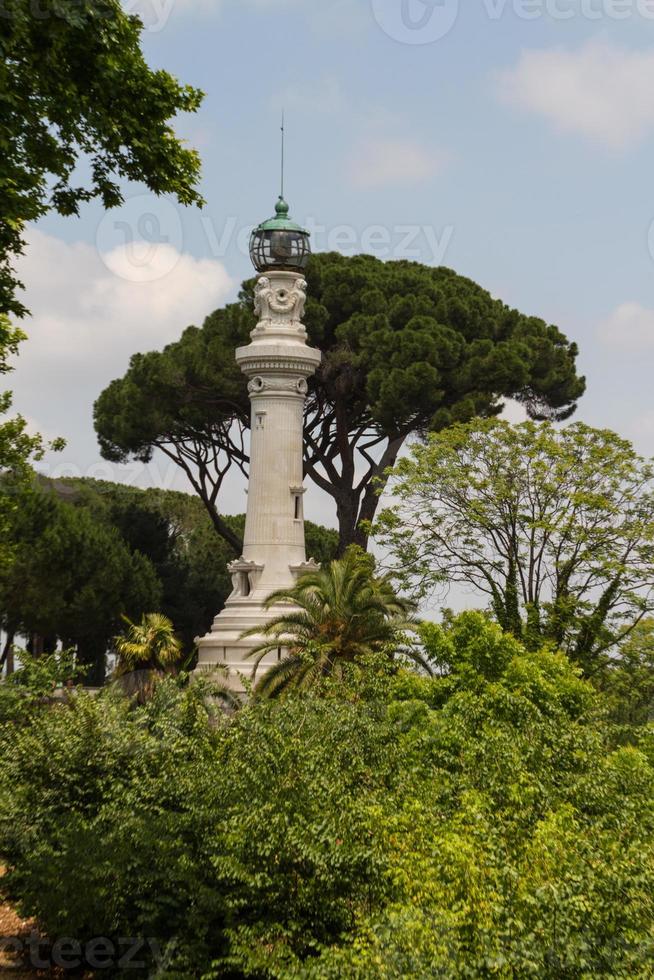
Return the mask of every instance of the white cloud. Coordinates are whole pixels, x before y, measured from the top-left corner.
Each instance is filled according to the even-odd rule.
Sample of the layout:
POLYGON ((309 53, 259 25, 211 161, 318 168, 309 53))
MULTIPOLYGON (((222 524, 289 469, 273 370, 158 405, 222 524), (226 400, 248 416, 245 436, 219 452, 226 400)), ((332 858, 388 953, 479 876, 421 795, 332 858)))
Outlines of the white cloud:
POLYGON ((523 51, 516 66, 501 73, 498 78, 498 93, 503 100, 544 116, 560 130, 574 132, 601 142, 614 149, 620 149, 636 143, 654 128, 654 50, 631 50, 603 39, 594 39, 573 51, 562 47, 523 51))
POLYGON ((227 8, 244 8, 248 16, 251 12, 276 15, 282 11, 301 12, 311 27, 323 36, 342 38, 357 33, 369 23, 369 13, 360 0, 121 0, 125 11, 140 17, 146 30, 151 33, 157 33, 163 30, 178 16, 210 18, 220 14, 227 8))
POLYGON ((200 324, 205 316, 227 299, 233 284, 221 262, 182 254, 170 244, 147 246, 135 252, 136 243, 118 246, 105 253, 86 243, 71 244, 32 228, 26 253, 19 265, 18 274, 27 287, 24 301, 33 314, 22 324, 29 339, 21 346, 15 371, 6 382, 15 391, 14 408, 30 419, 32 427, 51 436, 63 436, 69 444, 64 457, 73 471, 85 473, 99 456, 92 425, 92 404, 109 381, 124 374, 132 353, 157 349, 178 338, 187 324, 200 324), (134 254, 139 258, 137 272, 146 281, 134 281, 134 254))
POLYGON ((125 370, 127 358, 135 351, 159 347, 177 338, 186 324, 202 320, 227 294, 233 285, 222 263, 209 259, 197 259, 179 252, 171 244, 128 243, 103 254, 87 243, 70 244, 32 228, 27 249, 17 272, 27 286, 25 301, 32 314, 26 325, 30 339, 21 351, 19 364, 22 375, 27 364, 47 366, 49 371, 56 363, 64 365, 73 360, 87 363, 103 351, 102 373, 125 370))
POLYGON ((344 112, 346 108, 350 107, 344 93, 340 80, 333 76, 326 76, 319 80, 311 82, 304 80, 288 85, 275 95, 272 101, 276 108, 305 113, 331 115, 344 112))
POLYGON ((636 417, 632 422, 631 427, 634 434, 634 438, 638 440, 641 444, 647 442, 650 447, 654 438, 654 410, 647 410, 641 415, 636 417))
MULTIPOLYGON (((223 8, 230 4, 234 5, 233 0, 122 0, 123 9, 128 13, 140 17, 146 31, 152 33, 157 33, 165 29, 172 17, 187 14, 203 17, 210 17, 221 12, 223 8)), ((256 10, 268 11, 279 5, 292 6, 301 0, 239 0, 239 3, 256 10)))
POLYGON ((599 334, 602 341, 608 346, 627 352, 642 352, 654 349, 654 310, 648 309, 636 302, 624 302, 600 325, 599 334))
POLYGON ((447 162, 447 155, 442 151, 429 148, 413 140, 372 138, 361 143, 350 159, 348 168, 350 180, 356 187, 370 189, 392 184, 409 184, 424 181, 440 173, 447 162))

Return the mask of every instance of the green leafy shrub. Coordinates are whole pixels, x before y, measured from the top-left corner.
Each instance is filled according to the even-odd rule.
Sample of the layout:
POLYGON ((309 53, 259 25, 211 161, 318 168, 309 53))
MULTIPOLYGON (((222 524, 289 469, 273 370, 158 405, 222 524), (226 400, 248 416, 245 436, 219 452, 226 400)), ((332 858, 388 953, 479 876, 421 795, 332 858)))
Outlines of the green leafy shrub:
POLYGON ((340 686, 331 681, 309 694, 249 705, 229 719, 213 711, 200 685, 183 690, 171 679, 158 684, 151 703, 136 708, 109 690, 94 698, 81 693, 54 707, 36 699, 24 724, 1 727, 0 850, 10 868, 6 883, 25 914, 37 914, 50 936, 156 937, 162 948, 159 977, 253 978, 550 977, 651 977, 654 879, 654 739, 643 733, 642 746, 612 749, 600 698, 562 656, 546 651, 529 653, 480 615, 467 613, 446 627, 426 628, 425 648, 440 661, 441 677, 429 678, 398 672, 353 668, 340 686))

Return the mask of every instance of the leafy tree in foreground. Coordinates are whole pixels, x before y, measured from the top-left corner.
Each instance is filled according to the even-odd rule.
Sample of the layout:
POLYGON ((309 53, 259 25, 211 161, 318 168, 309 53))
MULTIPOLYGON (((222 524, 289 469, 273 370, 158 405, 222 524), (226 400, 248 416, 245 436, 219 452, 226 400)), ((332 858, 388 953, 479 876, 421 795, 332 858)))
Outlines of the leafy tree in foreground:
MULTIPOLYGON (((504 397, 516 398, 533 418, 567 418, 586 387, 575 371, 577 348, 556 327, 507 307, 473 282, 445 268, 430 268, 411 262, 385 263, 366 255, 349 258, 333 253, 312 256, 307 273, 309 295, 305 319, 310 342, 324 352, 322 365, 310 384, 304 432, 306 474, 335 501, 342 553, 352 542, 367 547, 367 523, 374 517, 386 473, 410 437, 477 417, 500 413, 504 397)), ((95 404, 95 425, 103 455, 111 460, 147 459, 160 450, 183 469, 210 513, 216 529, 238 554, 242 541, 220 514, 220 491, 230 466, 247 473, 248 460, 245 436, 250 421, 246 384, 234 360, 234 347, 247 343, 254 323, 252 280, 245 283, 238 302, 212 313, 201 328, 187 327, 180 340, 158 352, 134 355, 126 375, 107 387, 95 404)))
POLYGON ((563 654, 531 652, 479 614, 465 614, 446 628, 433 626, 424 633, 427 651, 445 669, 443 678, 383 673, 371 696, 367 671, 353 666, 344 686, 279 700, 252 702, 230 719, 213 715, 200 685, 181 691, 170 678, 157 685, 152 702, 136 710, 109 690, 95 698, 76 693, 67 705, 47 707, 39 693, 22 698, 20 723, 16 725, 16 685, 0 685, 0 850, 9 869, 1 887, 53 937, 147 937, 139 954, 147 965, 134 976, 244 978, 251 980, 381 980, 488 977, 584 980, 599 977, 651 978, 654 877, 654 740, 645 730, 639 747, 613 749, 601 719, 602 701, 563 654))
MULTIPOLYGON (((266 608, 289 604, 288 610, 280 612, 263 630, 259 627, 243 635, 262 635, 267 638, 255 647, 250 655, 258 666, 266 655, 284 645, 289 652, 259 680, 255 690, 258 696, 269 697, 295 690, 307 690, 327 677, 342 679, 345 667, 377 653, 393 659, 404 630, 411 629, 412 604, 397 595, 388 579, 375 577, 373 558, 351 547, 342 559, 333 561, 325 568, 301 576, 294 587, 271 594, 266 601, 266 608)), ((420 660, 418 653, 409 648, 406 654, 420 660)))
POLYGON ((0 686, 0 731, 4 725, 15 728, 32 725, 34 712, 37 705, 51 705, 57 688, 65 687, 70 691, 70 685, 76 673, 74 655, 69 651, 41 655, 36 657, 26 651, 22 651, 19 669, 6 677, 0 686))
POLYGON ((497 419, 457 426, 432 436, 427 444, 414 447, 410 457, 399 462, 392 485, 396 503, 381 515, 378 526, 379 541, 391 551, 390 561, 400 581, 423 595, 456 583, 471 587, 485 597, 500 625, 535 648, 546 642, 563 649, 589 673, 597 669, 606 653, 629 634, 654 605, 654 471, 627 442, 611 432, 592 429, 580 422, 558 431, 550 424, 525 423, 514 427, 497 419))
POLYGON ((200 166, 197 152, 184 147, 168 123, 178 113, 196 111, 203 96, 197 89, 181 85, 165 71, 149 69, 140 50, 141 20, 124 12, 119 0, 38 0, 3 0, 0 18, 0 146, 0 311, 20 316, 27 312, 15 295, 17 284, 11 263, 24 249, 23 228, 53 209, 64 215, 77 214, 81 203, 98 197, 107 209, 122 202, 119 180, 143 181, 153 193, 174 193, 182 204, 202 203, 196 188, 200 166), (90 175, 87 186, 79 186, 79 166, 86 162, 90 175))

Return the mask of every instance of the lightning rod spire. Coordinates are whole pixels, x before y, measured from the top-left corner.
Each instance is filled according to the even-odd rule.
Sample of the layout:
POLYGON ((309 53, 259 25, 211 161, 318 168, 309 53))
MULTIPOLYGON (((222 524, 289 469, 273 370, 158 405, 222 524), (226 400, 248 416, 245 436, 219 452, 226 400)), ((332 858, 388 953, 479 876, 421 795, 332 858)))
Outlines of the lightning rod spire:
POLYGON ((285 158, 285 120, 284 111, 282 108, 281 125, 281 193, 280 195, 283 200, 284 197, 284 180, 285 158))

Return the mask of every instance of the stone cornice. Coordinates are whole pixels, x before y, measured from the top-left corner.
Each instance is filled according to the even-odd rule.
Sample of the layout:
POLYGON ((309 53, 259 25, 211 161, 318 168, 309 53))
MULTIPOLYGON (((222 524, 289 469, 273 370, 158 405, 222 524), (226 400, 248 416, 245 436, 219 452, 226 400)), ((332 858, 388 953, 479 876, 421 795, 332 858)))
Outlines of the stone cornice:
POLYGON ((254 344, 237 350, 236 359, 242 371, 250 376, 266 372, 295 373, 306 376, 314 373, 320 363, 321 357, 320 352, 312 348, 307 347, 294 349, 292 353, 281 345, 273 347, 268 346, 262 350, 260 345, 254 344))

